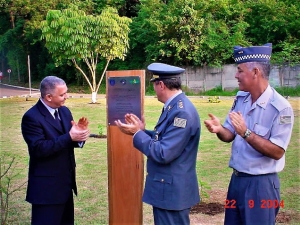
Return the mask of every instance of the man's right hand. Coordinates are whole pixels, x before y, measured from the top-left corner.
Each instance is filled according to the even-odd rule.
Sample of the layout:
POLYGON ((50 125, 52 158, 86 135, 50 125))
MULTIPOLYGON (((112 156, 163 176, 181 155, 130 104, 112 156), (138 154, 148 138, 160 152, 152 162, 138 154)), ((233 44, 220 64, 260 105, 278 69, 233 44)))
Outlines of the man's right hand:
POLYGON ((204 123, 207 129, 212 133, 219 133, 221 131, 222 127, 220 121, 217 117, 212 114, 209 114, 207 115, 211 118, 209 119, 204 121, 204 123))
POLYGON ((78 122, 77 124, 79 128, 81 128, 83 130, 87 129, 88 127, 89 122, 87 118, 85 117, 81 117, 78 122))

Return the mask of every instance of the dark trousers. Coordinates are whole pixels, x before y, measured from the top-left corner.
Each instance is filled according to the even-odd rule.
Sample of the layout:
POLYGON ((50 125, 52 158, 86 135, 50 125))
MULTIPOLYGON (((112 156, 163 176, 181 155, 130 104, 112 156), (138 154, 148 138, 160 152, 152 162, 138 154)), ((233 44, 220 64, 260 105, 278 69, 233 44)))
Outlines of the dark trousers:
POLYGON ((64 204, 47 205, 43 205, 33 204, 32 207, 32 219, 31 224, 34 225, 74 225, 74 204, 73 195, 71 192, 70 197, 66 203, 64 204))
POLYGON ((174 210, 167 210, 154 207, 153 206, 154 224, 157 225, 189 225, 190 223, 189 215, 190 211, 190 208, 183 210, 178 211, 174 210))
POLYGON ((278 176, 276 173, 272 174, 260 175, 253 176, 241 173, 237 174, 233 173, 231 179, 228 190, 227 198, 225 204, 225 218, 224 225, 275 225, 275 219, 280 207, 283 207, 283 203, 280 199, 280 185, 278 176))

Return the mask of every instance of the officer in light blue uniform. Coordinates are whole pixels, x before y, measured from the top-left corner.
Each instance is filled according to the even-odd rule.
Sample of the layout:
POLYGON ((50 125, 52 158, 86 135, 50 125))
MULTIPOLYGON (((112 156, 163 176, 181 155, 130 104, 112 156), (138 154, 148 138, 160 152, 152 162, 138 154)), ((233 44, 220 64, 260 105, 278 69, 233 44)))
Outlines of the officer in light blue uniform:
POLYGON ((136 116, 129 114, 125 116, 126 124, 120 121, 116 121, 117 126, 125 133, 133 135, 133 139, 134 147, 147 156, 147 173, 143 197, 143 201, 153 206, 154 222, 157 225, 186 225, 190 224, 189 214, 190 208, 199 202, 200 198, 196 170, 196 162, 201 128, 199 115, 195 107, 182 91, 181 86, 180 74, 184 72, 184 69, 177 67, 161 63, 153 63, 148 66, 148 70, 153 73, 152 82, 159 101, 164 103, 163 111, 154 129, 155 130, 145 130, 144 121, 140 121, 136 116))
POLYGON ((239 46, 234 47, 234 60, 238 65, 235 77, 238 81, 240 90, 237 94, 232 107, 223 125, 220 125, 220 121, 213 115, 210 114, 210 120, 205 120, 205 124, 209 131, 216 134, 220 140, 227 142, 232 142, 231 154, 229 165, 233 170, 231 179, 225 204, 225 219, 224 224, 229 225, 274 225, 276 216, 280 207, 284 207, 284 200, 280 200, 280 185, 277 173, 283 170, 285 163, 285 152, 290 141, 294 119, 293 109, 288 101, 269 85, 268 80, 270 69, 270 61, 272 49, 272 44, 269 43, 262 46, 241 47, 239 46))

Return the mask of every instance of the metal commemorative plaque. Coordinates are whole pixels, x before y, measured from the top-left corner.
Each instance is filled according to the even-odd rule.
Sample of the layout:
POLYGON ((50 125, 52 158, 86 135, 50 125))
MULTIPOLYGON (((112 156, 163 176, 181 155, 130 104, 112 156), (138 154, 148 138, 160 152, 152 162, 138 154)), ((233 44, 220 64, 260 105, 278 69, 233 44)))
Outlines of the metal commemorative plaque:
POLYGON ((127 76, 129 77, 123 76, 125 77, 109 77, 107 85, 108 85, 107 105, 108 109, 108 125, 115 125, 114 121, 118 119, 125 123, 124 115, 128 113, 133 113, 141 119, 141 84, 139 76, 127 76))

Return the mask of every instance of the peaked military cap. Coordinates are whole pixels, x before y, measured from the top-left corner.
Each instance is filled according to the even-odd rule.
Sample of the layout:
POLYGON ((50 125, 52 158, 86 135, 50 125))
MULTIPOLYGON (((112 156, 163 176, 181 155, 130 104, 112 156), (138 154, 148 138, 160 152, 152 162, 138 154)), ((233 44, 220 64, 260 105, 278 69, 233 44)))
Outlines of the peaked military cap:
POLYGON ((235 62, 238 64, 248 62, 269 62, 271 57, 272 49, 272 43, 268 43, 262 46, 253 46, 247 47, 235 46, 234 49, 234 54, 233 52, 235 62))
POLYGON ((151 63, 147 68, 149 71, 153 73, 153 75, 151 79, 149 80, 152 82, 157 80, 166 79, 170 79, 179 77, 179 75, 185 71, 185 69, 178 67, 162 63, 151 63))

